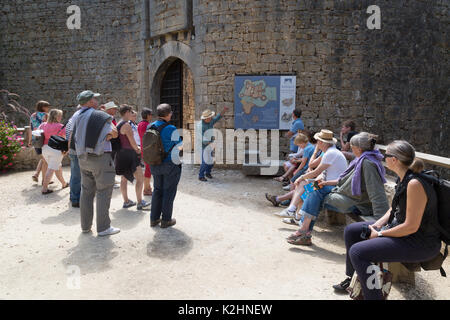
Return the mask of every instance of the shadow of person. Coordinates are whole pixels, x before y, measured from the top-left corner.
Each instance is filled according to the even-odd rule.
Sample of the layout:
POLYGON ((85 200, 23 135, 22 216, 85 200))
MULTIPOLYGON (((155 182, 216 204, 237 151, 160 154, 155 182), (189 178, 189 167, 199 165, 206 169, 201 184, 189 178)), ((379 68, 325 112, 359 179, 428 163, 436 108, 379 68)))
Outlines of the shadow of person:
POLYGON ((75 225, 80 224, 80 210, 77 208, 70 208, 65 211, 60 213, 59 215, 55 216, 48 217, 42 220, 41 221, 42 224, 61 224, 67 226, 71 226, 75 225))
POLYGON ((135 206, 134 209, 121 209, 111 213, 111 215, 113 218, 111 224, 119 228, 124 230, 128 230, 134 228, 146 215, 147 210, 137 211, 135 206))
POLYGON ((78 266, 80 269, 82 274, 102 272, 111 268, 109 262, 117 256, 118 252, 111 252, 116 247, 113 241, 107 237, 96 237, 91 234, 93 233, 85 234, 81 233, 78 239, 78 245, 68 250, 68 257, 62 261, 65 266, 78 266))
POLYGON ((147 248, 147 256, 157 258, 163 260, 179 260, 191 250, 193 246, 193 240, 189 237, 183 232, 177 229, 173 228, 162 229, 160 228, 155 228, 156 232, 154 236, 152 241, 148 243, 147 248))
POLYGON ((36 186, 38 187, 33 186, 22 189, 21 192, 22 195, 25 200, 25 204, 34 204, 39 203, 43 206, 50 205, 55 203, 63 199, 63 197, 57 193, 59 193, 57 188, 50 186, 48 188, 54 190, 54 192, 50 194, 46 195, 42 195, 41 190, 42 192, 42 185, 36 186))
POLYGON ((415 286, 405 283, 394 283, 393 286, 398 290, 405 300, 436 300, 436 293, 434 287, 424 279, 421 275, 416 272, 415 275, 415 286))
POLYGON ((302 247, 293 247, 289 248, 289 251, 294 252, 300 253, 307 254, 313 257, 316 257, 328 260, 333 262, 340 263, 345 263, 346 258, 345 254, 340 254, 317 246, 313 244, 309 249, 302 249, 302 247))

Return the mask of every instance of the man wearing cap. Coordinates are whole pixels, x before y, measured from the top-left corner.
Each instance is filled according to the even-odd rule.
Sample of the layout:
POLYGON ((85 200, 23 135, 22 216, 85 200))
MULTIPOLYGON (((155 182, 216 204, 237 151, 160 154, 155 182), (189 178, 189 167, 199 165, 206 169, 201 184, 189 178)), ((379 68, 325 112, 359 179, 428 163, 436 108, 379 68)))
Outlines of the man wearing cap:
POLYGON ((213 137, 209 137, 205 134, 208 130, 213 129, 214 125, 222 118, 222 114, 228 110, 226 106, 221 113, 217 114, 209 109, 205 110, 202 114, 201 119, 202 147, 202 163, 200 167, 199 180, 206 182, 207 180, 205 176, 212 180, 211 171, 213 167, 214 160, 211 154, 212 150, 213 137), (207 149, 208 145, 211 147, 207 149))
POLYGON ((109 215, 109 210, 113 189, 115 174, 114 164, 111 155, 112 148, 110 140, 119 136, 117 130, 112 123, 112 117, 104 112, 95 110, 99 107, 97 99, 100 95, 89 90, 79 94, 77 98, 81 106, 80 112, 74 122, 70 140, 71 148, 75 150, 78 157, 81 174, 81 179, 82 185, 81 190, 80 209, 81 225, 83 233, 88 233, 91 231, 93 216, 93 201, 95 196, 97 198, 96 203, 97 212, 96 221, 98 236, 106 236, 118 233, 120 229, 111 227, 109 215))
MULTIPOLYGON (((311 245, 311 233, 320 211, 323 202, 326 195, 328 195, 335 186, 325 183, 328 181, 336 181, 339 177, 348 167, 347 161, 342 152, 337 149, 335 145, 337 141, 333 136, 333 131, 323 129, 320 133, 316 133, 314 137, 317 141, 317 146, 323 153, 322 159, 320 165, 312 171, 302 175, 294 182, 298 190, 302 183, 308 179, 315 179, 322 175, 321 181, 319 184, 320 188, 309 193, 302 205, 300 212, 301 218, 299 230, 288 238, 288 243, 296 245, 311 245)), ((291 203, 291 206, 284 211, 281 215, 290 218, 295 217, 296 206, 302 201, 297 192, 291 203)))

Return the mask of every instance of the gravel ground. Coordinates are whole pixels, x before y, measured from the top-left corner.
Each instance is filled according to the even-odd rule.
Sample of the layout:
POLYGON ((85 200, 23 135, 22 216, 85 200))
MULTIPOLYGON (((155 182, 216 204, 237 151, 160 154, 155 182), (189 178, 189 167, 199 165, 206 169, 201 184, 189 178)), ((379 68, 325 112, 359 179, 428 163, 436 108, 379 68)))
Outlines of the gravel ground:
MULTIPOLYGON (((215 170, 215 179, 207 183, 197 181, 197 168, 186 166, 184 170, 174 208, 177 225, 172 229, 149 228, 149 211, 137 212, 136 208, 122 209, 120 190, 114 190, 110 214, 113 226, 121 228, 121 233, 108 238, 98 238, 95 234, 81 234, 78 209, 69 208, 69 189, 59 190, 61 186, 55 181, 55 193, 42 197, 39 186, 31 181, 32 172, 20 172, 0 176, 0 201, 4 204, 0 214, 0 299, 283 299, 330 299, 347 300, 348 296, 335 294, 330 286, 344 279, 345 253, 343 238, 343 227, 330 227, 323 221, 316 224, 312 247, 293 247, 284 240, 296 228, 282 223, 273 213, 281 209, 272 207, 264 198, 264 192, 281 193, 280 183, 264 177, 245 177, 238 171, 215 170)), ((416 288, 406 285, 395 285, 389 299, 448 299, 450 291, 449 280, 441 277, 438 271, 426 272, 416 273, 416 288)), ((68 180, 71 171, 66 167, 63 173, 68 180)), ((134 194, 133 186, 129 184, 129 196, 134 194)), ((449 258, 446 262, 446 270, 450 271, 449 258)))

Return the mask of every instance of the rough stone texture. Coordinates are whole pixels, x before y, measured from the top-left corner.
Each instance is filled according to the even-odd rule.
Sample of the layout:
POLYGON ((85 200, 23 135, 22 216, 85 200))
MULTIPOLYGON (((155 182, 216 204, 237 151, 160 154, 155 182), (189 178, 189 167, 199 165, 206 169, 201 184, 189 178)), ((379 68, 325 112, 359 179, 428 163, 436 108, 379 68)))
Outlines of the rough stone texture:
MULTIPOLYGON (((192 74, 194 88, 187 88, 188 103, 194 102, 197 121, 203 109, 210 108, 219 111, 226 106, 231 108, 218 127, 233 128, 233 98, 234 74, 266 74, 295 73, 297 77, 297 106, 303 109, 303 119, 307 128, 314 130, 329 128, 338 133, 342 120, 354 119, 358 129, 380 134, 380 142, 385 144, 395 139, 406 139, 415 145, 418 151, 445 156, 450 156, 448 121, 449 114, 448 99, 449 75, 448 34, 449 28, 448 1, 401 0, 397 1, 265 0, 230 0, 218 1, 194 0, 192 4, 193 30, 177 32, 168 27, 160 37, 144 40, 144 1, 80 1, 83 18, 81 31, 69 30, 65 27, 67 1, 36 4, 31 1, 8 1, 0 7, 0 28, 4 31, 0 41, 1 63, 0 86, 22 95, 26 106, 31 106, 39 99, 46 99, 61 107, 75 105, 74 96, 81 90, 89 88, 102 92, 122 103, 155 108, 159 101, 160 82, 169 62, 177 58, 182 59, 192 74), (368 5, 380 5, 382 18, 381 30, 369 30, 366 26, 368 5)), ((282 155, 286 152, 287 140, 281 138, 282 155)), ((169 1, 160 1, 169 13, 169 1)))

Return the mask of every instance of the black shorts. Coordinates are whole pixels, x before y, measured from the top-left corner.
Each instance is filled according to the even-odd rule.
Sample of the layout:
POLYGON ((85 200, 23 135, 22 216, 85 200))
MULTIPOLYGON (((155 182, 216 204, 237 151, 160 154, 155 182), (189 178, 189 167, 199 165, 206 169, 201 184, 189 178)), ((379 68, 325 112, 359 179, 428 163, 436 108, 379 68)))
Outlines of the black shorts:
POLYGON ((42 155, 42 148, 35 148, 35 150, 37 154, 38 155, 42 155))

